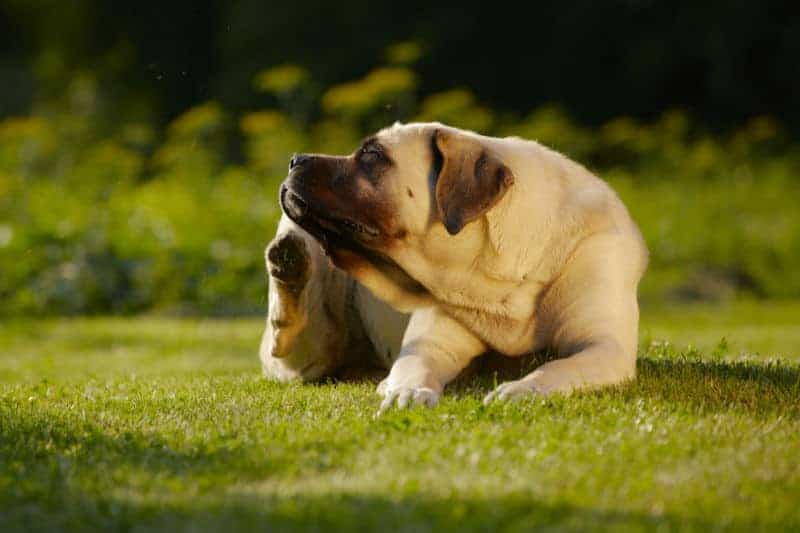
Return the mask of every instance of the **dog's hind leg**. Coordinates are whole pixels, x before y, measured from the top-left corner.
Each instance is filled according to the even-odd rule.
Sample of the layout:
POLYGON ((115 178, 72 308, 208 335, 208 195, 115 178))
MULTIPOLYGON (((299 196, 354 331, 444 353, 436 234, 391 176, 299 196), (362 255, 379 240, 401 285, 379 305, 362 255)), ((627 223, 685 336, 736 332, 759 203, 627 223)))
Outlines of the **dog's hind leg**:
POLYGON ((297 379, 307 381, 333 375, 343 362, 348 338, 348 325, 346 304, 348 291, 352 289, 345 273, 337 269, 328 261, 318 243, 309 235, 284 216, 281 220, 275 237, 266 250, 266 262, 269 275, 269 305, 267 321, 260 348, 260 356, 264 375, 269 378, 284 381, 297 379))

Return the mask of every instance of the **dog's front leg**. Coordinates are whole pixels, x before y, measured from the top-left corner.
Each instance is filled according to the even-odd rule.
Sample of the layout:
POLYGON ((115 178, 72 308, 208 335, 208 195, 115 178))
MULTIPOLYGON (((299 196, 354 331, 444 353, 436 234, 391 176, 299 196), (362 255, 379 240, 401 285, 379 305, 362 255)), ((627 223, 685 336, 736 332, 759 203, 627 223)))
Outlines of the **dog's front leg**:
POLYGON ((485 404, 493 401, 528 397, 532 395, 547 395, 619 384, 635 377, 636 367, 639 313, 636 288, 643 268, 643 259, 637 259, 638 241, 630 242, 625 235, 614 234, 604 235, 600 234, 587 239, 574 253, 569 265, 541 299, 541 321, 553 323, 551 345, 563 358, 548 362, 522 378, 501 384, 485 398, 485 404))
POLYGON ((437 403, 445 385, 455 378, 469 363, 473 358, 485 351, 484 343, 452 318, 436 307, 419 309, 413 313, 403 339, 402 347, 398 359, 394 362, 389 375, 378 387, 378 394, 384 397, 378 413, 380 414, 395 405, 401 409, 413 404, 432 406, 437 403))
POLYGON ((586 347, 573 355, 546 363, 521 379, 503 383, 484 398, 484 405, 496 401, 525 398, 534 395, 546 396, 556 393, 568 394, 576 390, 589 389, 618 384, 635 377, 636 354, 634 348, 625 350, 622 344, 612 338, 588 342, 586 347))

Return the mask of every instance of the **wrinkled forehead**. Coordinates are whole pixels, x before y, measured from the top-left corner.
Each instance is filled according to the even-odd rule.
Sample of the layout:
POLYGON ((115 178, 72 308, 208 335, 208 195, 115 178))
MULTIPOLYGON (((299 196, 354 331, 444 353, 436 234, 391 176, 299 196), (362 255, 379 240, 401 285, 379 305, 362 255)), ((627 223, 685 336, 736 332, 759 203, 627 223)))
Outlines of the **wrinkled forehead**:
POLYGON ((431 123, 420 123, 404 124, 397 123, 378 132, 375 137, 381 145, 385 147, 390 156, 402 170, 408 171, 418 166, 420 170, 426 170, 431 160, 431 141, 436 125, 431 123))

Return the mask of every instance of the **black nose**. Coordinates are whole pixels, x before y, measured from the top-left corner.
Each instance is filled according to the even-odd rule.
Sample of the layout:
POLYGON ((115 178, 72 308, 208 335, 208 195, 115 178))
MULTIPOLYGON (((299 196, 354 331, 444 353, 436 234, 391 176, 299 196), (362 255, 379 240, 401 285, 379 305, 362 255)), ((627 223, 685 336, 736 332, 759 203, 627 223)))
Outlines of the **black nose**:
POLYGON ((289 171, 307 161, 311 157, 305 154, 294 154, 291 158, 289 164, 289 171))

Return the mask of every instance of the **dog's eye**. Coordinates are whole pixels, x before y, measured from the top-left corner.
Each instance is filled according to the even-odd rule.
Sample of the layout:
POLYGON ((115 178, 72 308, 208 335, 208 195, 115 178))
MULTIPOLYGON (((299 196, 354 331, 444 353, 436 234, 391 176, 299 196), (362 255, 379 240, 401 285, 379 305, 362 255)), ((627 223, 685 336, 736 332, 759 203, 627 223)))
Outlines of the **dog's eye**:
POLYGON ((372 147, 364 147, 359 152, 359 159, 362 163, 369 164, 375 163, 381 159, 382 155, 380 151, 372 147))

